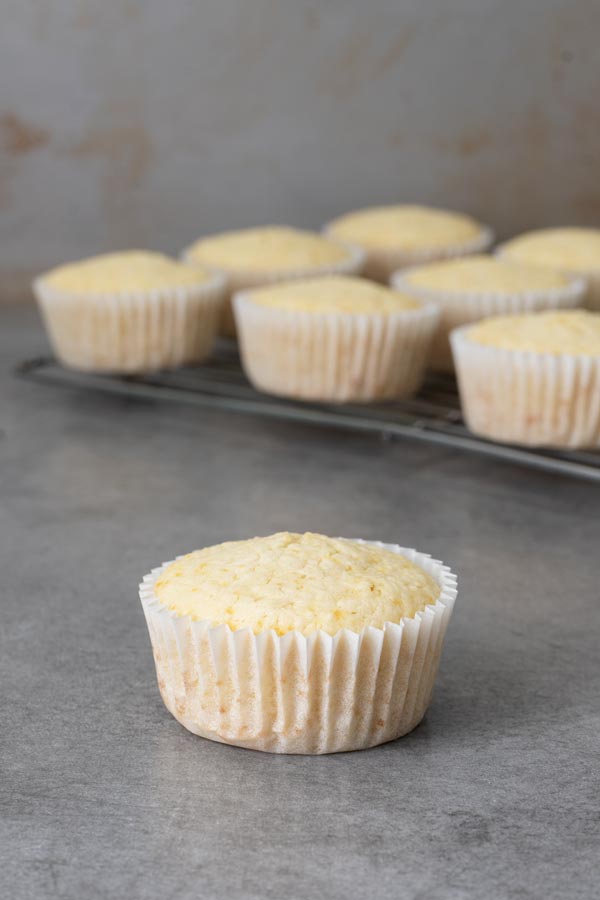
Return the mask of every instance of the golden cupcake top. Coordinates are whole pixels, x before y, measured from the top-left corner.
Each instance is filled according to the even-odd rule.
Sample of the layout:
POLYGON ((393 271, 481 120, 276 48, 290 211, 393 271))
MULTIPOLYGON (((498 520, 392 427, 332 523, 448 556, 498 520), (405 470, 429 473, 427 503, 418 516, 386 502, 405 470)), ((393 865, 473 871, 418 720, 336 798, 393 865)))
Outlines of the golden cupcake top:
POLYGON ((469 340, 492 347, 511 350, 537 352, 558 355, 573 355, 600 356, 600 315, 582 310, 568 310, 557 312, 544 312, 496 317, 482 321, 471 327, 467 333, 469 340))
POLYGON ((336 265, 348 259, 350 251, 339 243, 317 233, 281 226, 263 227, 222 233, 199 240, 185 252, 188 260, 219 269, 258 272, 299 271, 336 265))
POLYGON ((208 621, 213 625, 226 624, 233 630, 250 628, 255 634, 272 628, 279 635, 295 630, 305 634, 320 629, 332 635, 344 627, 358 633, 367 626, 382 628, 385 622, 399 622, 404 617, 411 617, 440 596, 440 585, 422 569, 398 553, 368 544, 311 533, 300 534, 283 532, 269 536, 220 544, 195 551, 170 564, 156 582, 154 590, 159 602, 178 615, 208 621))
POLYGON ((403 281, 418 288, 439 292, 484 294, 488 293, 513 295, 564 288, 571 283, 569 277, 556 270, 484 255, 475 255, 432 263, 400 273, 403 281))
POLYGON ((383 249, 421 250, 451 247, 469 242, 482 234, 482 225, 472 218, 460 213, 414 205, 398 205, 367 208, 346 214, 330 223, 327 230, 335 237, 369 247, 383 249))
POLYGON ((417 300, 407 295, 363 279, 346 276, 333 276, 279 284, 255 290, 250 293, 253 303, 263 306, 291 311, 321 314, 326 313, 369 314, 390 315, 400 312, 421 308, 422 304, 417 300))
POLYGON ((134 250, 102 255, 57 267, 42 276, 47 286, 64 292, 83 294, 122 293, 168 289, 197 285, 212 279, 212 275, 198 268, 186 265, 159 253, 134 250))
POLYGON ((600 270, 600 229, 571 227, 544 229, 526 233, 507 242, 502 246, 502 254, 514 259, 537 265, 554 267, 577 272, 600 270))

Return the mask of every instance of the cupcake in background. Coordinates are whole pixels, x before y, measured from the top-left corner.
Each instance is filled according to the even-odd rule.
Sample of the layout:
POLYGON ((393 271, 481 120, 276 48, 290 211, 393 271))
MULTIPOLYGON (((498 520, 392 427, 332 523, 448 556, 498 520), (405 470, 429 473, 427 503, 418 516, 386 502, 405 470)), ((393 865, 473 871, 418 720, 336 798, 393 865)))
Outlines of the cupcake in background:
POLYGON ((586 290, 585 281, 555 270, 485 255, 474 255, 401 270, 392 276, 391 284, 397 290, 438 306, 440 310, 440 321, 432 347, 430 365, 435 370, 452 372, 454 367, 449 339, 450 332, 456 327, 496 315, 573 307, 581 303, 586 290))
POLYGON ((162 254, 139 251, 126 251, 96 257, 58 267, 37 278, 33 287, 55 354, 64 365, 80 370, 119 373, 138 373, 172 368, 199 362, 210 354, 222 312, 225 280, 221 275, 189 267, 162 254))
POLYGON ((445 634, 457 593, 455 576, 442 563, 416 551, 389 544, 285 532, 269 536, 205 547, 151 571, 139 588, 154 654, 159 688, 167 709, 187 730, 211 740, 268 752, 314 754, 357 750, 390 741, 411 731, 421 720, 431 700, 445 634))
MULTIPOLYGON (((182 257, 186 262, 225 275, 227 279, 230 298, 237 291, 283 281, 331 275, 353 275, 361 272, 364 261, 364 253, 356 247, 315 233, 283 226, 267 226, 223 233, 205 237, 199 240, 184 251, 182 257)), ((221 330, 224 335, 234 337, 236 333, 232 307, 230 302, 225 304, 221 330)))
POLYGON ((406 397, 416 392, 422 383, 439 315, 437 307, 360 278, 331 277, 282 284, 239 293, 233 298, 243 366, 253 386, 266 392, 298 399, 337 402, 361 402, 406 397))
POLYGON ((504 243, 497 248, 496 253, 503 258, 530 264, 557 269, 572 276, 584 278, 587 284, 587 291, 585 305, 592 310, 600 310, 600 229, 576 227, 542 229, 523 234, 504 243))
POLYGON ((395 205, 368 208, 348 213, 327 224, 324 229, 325 233, 338 239, 351 242, 361 247, 366 255, 364 270, 365 276, 386 284, 395 270, 430 261, 477 253, 487 250, 493 242, 493 231, 469 216, 460 213, 414 205, 395 205))
POLYGON ((454 330, 451 339, 463 413, 468 427, 477 434, 502 442, 560 448, 600 448, 600 314, 579 310, 569 310, 496 317, 454 330))

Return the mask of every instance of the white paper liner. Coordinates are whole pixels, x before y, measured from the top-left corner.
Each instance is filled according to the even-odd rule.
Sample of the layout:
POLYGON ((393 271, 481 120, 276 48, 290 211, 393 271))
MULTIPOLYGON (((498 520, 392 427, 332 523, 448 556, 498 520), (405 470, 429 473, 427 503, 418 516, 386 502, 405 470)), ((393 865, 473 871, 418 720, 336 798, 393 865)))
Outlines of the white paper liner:
POLYGON ((452 331, 451 341, 464 417, 468 426, 474 433, 502 442, 560 448, 596 448, 600 446, 600 356, 557 355, 499 348, 479 344, 469 338, 470 325, 452 331))
POLYGON ((586 283, 580 278, 574 278, 566 285, 557 288, 513 294, 494 292, 443 291, 426 288, 414 284, 406 277, 416 266, 393 273, 390 283, 394 289, 428 303, 432 303, 440 307, 440 321, 431 348, 430 367, 437 371, 453 372, 454 368, 449 336, 453 329, 492 316, 554 309, 573 308, 580 305, 586 292, 586 283))
POLYGON ((201 265, 203 269, 221 274, 227 278, 228 294, 224 307, 220 331, 223 336, 236 337, 237 333, 232 303, 233 296, 240 291, 282 282, 329 276, 352 276, 361 274, 365 263, 365 253, 359 246, 330 238, 348 252, 346 257, 334 263, 297 269, 266 270, 262 271, 238 269, 226 269, 209 266, 194 260, 190 247, 183 251, 180 259, 190 265, 201 265))
POLYGON ((439 599, 411 618, 403 618, 400 623, 385 623, 383 629, 368 627, 357 633, 344 628, 333 637, 320 630, 306 637, 296 630, 280 637, 272 630, 256 635, 248 628, 232 632, 228 625, 214 627, 204 621, 192 621, 189 616, 177 616, 160 603, 154 592, 154 584, 168 562, 148 574, 140 585, 140 596, 152 643, 160 692, 168 710, 186 729, 205 738, 252 749, 283 753, 318 754, 362 749, 393 740, 412 730, 422 719, 431 699, 445 634, 457 593, 456 577, 445 564, 415 550, 378 542, 367 543, 399 553, 423 568, 442 587, 439 599))
POLYGON ((54 352, 64 365, 84 371, 123 373, 136 373, 168 369, 199 362, 209 355, 216 335, 224 300, 225 279, 217 274, 199 285, 183 286, 143 293, 99 294, 76 294, 56 290, 41 277, 35 281, 33 287, 54 352))
MULTIPOLYGON (((417 249, 407 249, 402 247, 392 248, 376 248, 371 246, 361 245, 365 255, 363 270, 363 276, 387 285, 393 273, 398 270, 435 261, 456 258, 485 252, 491 247, 495 239, 494 231, 486 226, 481 226, 480 232, 474 237, 468 241, 442 247, 424 247, 417 249)), ((330 237, 335 238, 335 221, 324 225, 323 232, 330 237)))
MULTIPOLYGON (((586 308, 600 313, 600 269, 591 269, 587 271, 565 269, 557 265, 556 270, 571 278, 584 281, 586 288, 582 301, 582 305, 586 308)), ((509 260, 519 260, 520 258, 513 255, 507 248, 507 243, 497 245, 494 251, 495 256, 509 260)))
POLYGON ((423 305, 417 309, 407 309, 391 315, 374 314, 318 313, 280 309, 255 303, 251 291, 236 294, 234 304, 243 367, 252 384, 260 390, 277 395, 307 400, 337 402, 362 402, 407 397, 419 390, 424 378, 432 340, 437 327, 440 311, 433 305, 423 305))

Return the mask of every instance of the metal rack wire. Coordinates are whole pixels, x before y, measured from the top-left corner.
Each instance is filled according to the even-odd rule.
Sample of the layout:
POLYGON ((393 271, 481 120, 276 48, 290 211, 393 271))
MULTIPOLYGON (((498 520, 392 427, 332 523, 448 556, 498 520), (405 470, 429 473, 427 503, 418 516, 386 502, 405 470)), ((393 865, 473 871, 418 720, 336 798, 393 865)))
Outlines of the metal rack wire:
POLYGON ((454 378, 449 376, 431 375, 417 397, 399 402, 363 405, 336 405, 296 402, 263 394, 253 389, 241 369, 236 351, 223 342, 211 360, 198 367, 138 376, 112 376, 78 372, 64 368, 52 358, 45 357, 26 360, 16 368, 20 376, 40 382, 59 386, 222 409, 227 411, 311 424, 386 435, 433 443, 559 474, 600 482, 600 452, 529 449, 491 442, 471 434, 463 424, 454 378))

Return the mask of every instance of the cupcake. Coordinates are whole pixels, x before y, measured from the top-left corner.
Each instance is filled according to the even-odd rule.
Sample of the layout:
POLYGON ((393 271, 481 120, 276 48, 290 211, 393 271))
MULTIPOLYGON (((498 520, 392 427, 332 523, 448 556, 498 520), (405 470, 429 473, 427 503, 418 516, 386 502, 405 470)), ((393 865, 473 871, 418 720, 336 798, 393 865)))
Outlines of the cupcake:
POLYGON ((456 327, 496 315, 578 306, 585 292, 585 282, 555 270, 482 255, 476 255, 446 261, 440 261, 399 271, 393 275, 391 282, 395 289, 439 306, 441 315, 440 322, 432 347, 430 366, 436 370, 452 372, 454 368, 448 334, 456 327))
MULTIPOLYGON (((328 275, 360 273, 364 260, 364 253, 358 248, 315 233, 281 226, 271 226, 224 233, 203 238, 183 252, 184 261, 227 275, 231 297, 237 291, 283 281, 328 275)), ((231 303, 226 303, 224 309, 224 315, 221 330, 226 336, 236 336, 235 323, 231 303)))
POLYGON ((558 269, 568 274, 586 279, 588 289, 585 304, 589 308, 600 311, 600 229, 571 227, 546 229, 530 232, 517 237, 503 244, 497 249, 497 253, 504 258, 536 265, 558 269))
POLYGON ((412 730, 422 720, 431 698, 446 629, 456 596, 456 578, 445 565, 425 554, 394 545, 305 534, 280 534, 216 545, 185 555, 150 572, 139 587, 152 645, 160 691, 167 709, 189 731, 212 740, 262 751, 314 754, 363 749, 397 738, 412 730))
POLYGON ((491 230, 467 215, 420 206, 399 205, 369 208, 347 214, 329 223, 325 228, 325 232, 335 238, 351 242, 361 247, 366 255, 364 275, 386 284, 395 270, 426 262, 477 253, 490 248, 494 236, 491 230))
POLYGON ((201 361, 210 353, 222 310, 224 291, 224 277, 199 269, 194 269, 160 254, 136 250, 100 256, 56 268, 35 279, 34 290, 56 356, 65 365, 79 370, 120 373, 137 373, 172 368, 201 361))
POLYGON ((414 394, 422 384, 432 341, 440 314, 435 306, 359 278, 330 277, 271 286, 237 294, 234 303, 243 366, 252 384, 260 390, 297 399, 342 402, 400 398, 414 394))
POLYGON ((580 310, 546 312, 493 318, 452 331, 451 339, 464 417, 470 429, 477 434, 496 440, 513 443, 561 448, 592 448, 600 446, 600 315, 580 310))

